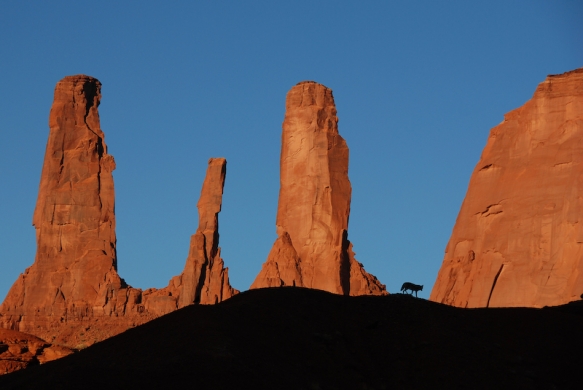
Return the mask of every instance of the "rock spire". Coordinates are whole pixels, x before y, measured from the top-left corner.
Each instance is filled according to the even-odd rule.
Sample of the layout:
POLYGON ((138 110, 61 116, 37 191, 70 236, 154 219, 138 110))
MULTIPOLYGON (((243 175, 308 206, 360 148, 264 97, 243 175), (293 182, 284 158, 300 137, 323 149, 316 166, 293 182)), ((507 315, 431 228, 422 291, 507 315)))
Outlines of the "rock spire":
POLYGON ((10 290, 1 308, 4 327, 30 332, 39 327, 49 328, 68 318, 78 318, 95 315, 108 315, 117 312, 115 293, 126 286, 117 273, 113 178, 111 173, 115 168, 114 158, 108 154, 99 120, 98 108, 101 96, 101 84, 97 79, 82 75, 64 77, 57 85, 49 119, 50 131, 42 171, 38 198, 33 218, 37 241, 37 251, 34 264, 21 275, 10 290))
POLYGON ((228 274, 228 269, 224 268, 224 262, 220 256, 218 224, 218 214, 221 210, 223 190, 226 172, 226 160, 222 158, 210 158, 208 164, 207 171, 197 206, 199 214, 199 225, 195 234, 191 237, 190 250, 182 276, 182 282, 178 306, 183 307, 192 303, 215 304, 231 297, 239 292, 230 286, 228 274))
POLYGON ((345 141, 338 132, 338 119, 332 91, 323 85, 313 82, 300 82, 287 93, 285 116, 283 126, 280 165, 280 189, 276 223, 278 236, 268 257, 251 288, 290 286, 303 286, 345 295, 387 295, 385 287, 372 275, 367 273, 361 264, 356 261, 347 233, 351 195, 351 186, 348 177, 349 150, 345 141))
POLYGON ((154 291, 148 296, 147 309, 163 314, 191 304, 216 304, 240 292, 229 285, 228 268, 224 268, 224 262, 220 255, 218 224, 218 214, 221 210, 223 189, 226 173, 226 160, 222 158, 211 158, 208 162, 208 166, 199 201, 197 205, 199 214, 199 225, 195 234, 191 236, 190 248, 184 269, 181 275, 174 277, 166 288, 154 291))
POLYGON ((491 130, 485 149, 471 177, 468 190, 446 249, 445 257, 429 299, 460 307, 538 307, 563 304, 580 298, 583 288, 583 68, 562 74, 549 76, 538 86, 531 100, 521 107, 506 114, 503 122, 491 130))

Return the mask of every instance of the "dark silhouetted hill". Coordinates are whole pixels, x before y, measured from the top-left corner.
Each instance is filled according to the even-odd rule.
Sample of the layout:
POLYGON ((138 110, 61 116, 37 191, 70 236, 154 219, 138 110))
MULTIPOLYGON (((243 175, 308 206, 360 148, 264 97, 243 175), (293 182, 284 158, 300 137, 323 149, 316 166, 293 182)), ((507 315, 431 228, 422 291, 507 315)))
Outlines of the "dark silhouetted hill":
POLYGON ((0 389, 133 389, 166 388, 225 389, 403 389, 427 388, 518 389, 582 389, 583 308, 580 301, 559 307, 538 309, 460 309, 403 295, 348 297, 315 290, 289 287, 246 291, 218 305, 188 306, 59 360, 0 377, 0 389))

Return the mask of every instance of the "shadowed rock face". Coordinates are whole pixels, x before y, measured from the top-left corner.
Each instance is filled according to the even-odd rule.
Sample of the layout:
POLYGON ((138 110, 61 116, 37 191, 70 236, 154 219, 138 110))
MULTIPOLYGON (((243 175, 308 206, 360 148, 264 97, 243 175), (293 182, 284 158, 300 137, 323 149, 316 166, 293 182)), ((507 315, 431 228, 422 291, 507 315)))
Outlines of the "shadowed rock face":
POLYGON ((278 237, 262 269, 250 288, 289 286, 303 286, 345 295, 386 294, 385 287, 374 276, 367 273, 355 259, 347 234, 351 195, 351 186, 348 177, 348 165, 349 151, 345 141, 338 133, 336 110, 331 89, 314 82, 302 82, 292 88, 287 94, 285 119, 283 125, 280 173, 280 190, 276 224, 278 237))
POLYGON ((563 304, 580 298, 583 289, 583 68, 562 74, 550 76, 538 86, 532 99, 523 106, 505 115, 504 121, 492 129, 486 146, 470 180, 470 184, 447 247, 445 257, 430 297, 431 300, 461 307, 538 307, 563 304))
POLYGON ((184 274, 173 278, 167 288, 142 291, 127 285, 117 272, 113 177, 114 159, 108 154, 99 120, 98 108, 101 96, 101 84, 97 79, 83 75, 66 77, 57 84, 49 121, 50 130, 41 177, 39 194, 33 220, 37 238, 37 252, 34 264, 17 279, 0 308, 0 327, 30 333, 49 341, 75 347, 87 346, 186 305, 194 303, 210 304, 222 301, 238 292, 230 287, 218 246, 218 214, 220 210, 226 167, 225 159, 211 159, 199 203, 200 225, 191 242, 191 252, 186 264, 184 274))

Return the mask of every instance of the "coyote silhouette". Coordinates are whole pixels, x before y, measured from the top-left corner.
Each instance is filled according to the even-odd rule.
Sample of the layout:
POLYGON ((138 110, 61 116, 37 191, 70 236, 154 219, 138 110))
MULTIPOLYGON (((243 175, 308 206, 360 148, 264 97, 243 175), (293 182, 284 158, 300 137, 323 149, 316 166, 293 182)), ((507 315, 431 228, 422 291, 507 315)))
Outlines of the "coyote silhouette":
POLYGON ((417 292, 423 290, 423 285, 417 285, 413 283, 407 282, 406 282, 402 285, 401 290, 401 292, 405 292, 405 294, 407 290, 410 290, 411 291, 410 295, 412 295, 414 291, 417 298, 417 292))

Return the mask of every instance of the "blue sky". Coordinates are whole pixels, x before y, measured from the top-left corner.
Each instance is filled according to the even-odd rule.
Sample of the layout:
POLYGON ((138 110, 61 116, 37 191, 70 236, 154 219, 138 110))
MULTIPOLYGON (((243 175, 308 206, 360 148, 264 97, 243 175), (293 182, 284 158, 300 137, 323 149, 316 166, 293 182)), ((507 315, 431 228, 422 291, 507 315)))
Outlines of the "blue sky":
POLYGON ((351 149, 349 175, 353 188, 349 233, 358 260, 394 293, 405 280, 426 286, 420 296, 427 297, 435 280, 472 171, 479 158, 490 129, 503 120, 503 114, 526 103, 545 76, 583 67, 583 4, 578 1, 304 1, 285 2, 262 1, 99 1, 3 1, 0 10, 0 129, 3 151, 0 155, 0 300, 20 274, 35 261, 35 233, 31 224, 48 133, 48 116, 56 82, 65 76, 84 73, 102 81, 101 125, 109 151, 116 159, 115 179, 119 274, 133 287, 165 287, 169 279, 183 270, 191 236, 197 228, 197 202, 209 157, 227 157, 227 175, 220 222, 220 242, 233 287, 244 290, 253 282, 275 239, 275 219, 279 187, 280 138, 287 90, 301 80, 315 80, 333 90, 338 110, 339 130, 351 149))

